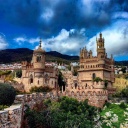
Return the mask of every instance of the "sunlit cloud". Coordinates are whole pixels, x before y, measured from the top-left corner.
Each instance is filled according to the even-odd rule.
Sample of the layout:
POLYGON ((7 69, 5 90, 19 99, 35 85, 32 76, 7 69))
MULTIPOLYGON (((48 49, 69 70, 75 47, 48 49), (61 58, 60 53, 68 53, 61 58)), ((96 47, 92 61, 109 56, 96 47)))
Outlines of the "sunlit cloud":
POLYGON ((0 34, 0 50, 5 49, 8 47, 8 44, 4 36, 2 35, 4 34, 0 34))
MULTIPOLYGON (((113 54, 115 56, 124 55, 128 55, 128 26, 127 28, 128 24, 128 21, 120 21, 113 24, 113 25, 109 27, 102 31, 103 36, 105 40, 105 44, 106 50, 109 56, 111 55, 109 54, 113 54)), ((90 39, 87 45, 88 49, 92 49, 90 50, 94 51, 94 55, 96 55, 96 37, 100 36, 98 35, 99 33, 98 34, 90 39)))

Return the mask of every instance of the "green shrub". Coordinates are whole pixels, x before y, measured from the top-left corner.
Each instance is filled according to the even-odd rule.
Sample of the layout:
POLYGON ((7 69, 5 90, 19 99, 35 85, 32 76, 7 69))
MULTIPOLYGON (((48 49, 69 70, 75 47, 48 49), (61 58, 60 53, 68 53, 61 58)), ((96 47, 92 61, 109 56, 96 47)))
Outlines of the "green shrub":
POLYGON ((32 87, 30 90, 30 92, 48 92, 52 91, 52 88, 51 88, 47 86, 39 86, 41 87, 34 86, 36 87, 32 87))
POLYGON ((109 107, 111 104, 112 103, 106 102, 104 105, 104 106, 109 107))
POLYGON ((16 71, 16 77, 21 78, 22 76, 22 70, 20 69, 16 71))
POLYGON ((0 83, 0 105, 7 105, 8 106, 12 105, 13 101, 14 103, 16 92, 14 88, 14 87, 11 86, 11 85, 3 83, 0 83))
POLYGON ((103 81, 100 77, 96 77, 96 79, 95 77, 93 81, 98 83, 99 81, 103 81))
POLYGON ((123 102, 118 106, 123 109, 127 108, 127 105, 123 102))
POLYGON ((8 108, 8 106, 4 105, 0 105, 0 110, 4 110, 4 108, 8 108))

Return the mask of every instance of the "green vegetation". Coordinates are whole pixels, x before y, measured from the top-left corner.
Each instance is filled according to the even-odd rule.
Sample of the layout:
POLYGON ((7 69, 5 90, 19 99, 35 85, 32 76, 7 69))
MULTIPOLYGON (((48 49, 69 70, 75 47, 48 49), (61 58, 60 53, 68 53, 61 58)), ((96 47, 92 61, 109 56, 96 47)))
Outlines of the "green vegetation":
POLYGON ((7 82, 9 81, 13 81, 14 76, 14 72, 10 71, 11 70, 7 71, 0 70, 0 76, 4 76, 4 80, 7 82))
POLYGON ((113 96, 113 97, 126 98, 127 98, 127 103, 128 101, 128 85, 127 87, 121 90, 122 91, 117 91, 113 96))
POLYGON ((13 71, 4 71, 0 70, 0 75, 8 75, 13 71))
POLYGON ((93 81, 99 83, 97 82, 103 81, 100 77, 97 77, 93 79, 93 81))
POLYGON ((122 67, 121 70, 123 73, 126 73, 126 67, 122 67))
POLYGON ((125 119, 128 119, 128 104, 120 103, 122 104, 107 104, 101 112, 100 114, 102 118, 101 119, 102 123, 102 127, 105 128, 120 128, 120 125, 124 123, 127 123, 127 120, 125 119))
POLYGON ((32 87, 30 90, 30 92, 48 92, 52 91, 52 88, 51 88, 47 86, 39 86, 41 87, 34 86, 36 87, 32 87))
POLYGON ((5 110, 3 109, 8 108, 8 106, 4 105, 0 105, 0 110, 5 110))
POLYGON ((116 74, 115 77, 118 78, 123 78, 128 80, 128 73, 123 73, 125 74, 116 74))
POLYGON ((45 128, 94 128, 94 117, 95 117, 97 113, 97 109, 94 107, 88 105, 87 102, 87 101, 80 102, 75 99, 66 97, 62 97, 58 102, 56 102, 49 100, 44 101, 42 107, 40 111, 36 108, 35 110, 31 110, 28 108, 25 113, 25 118, 27 119, 29 127, 32 128, 38 128, 36 127, 45 128))
POLYGON ((10 85, 8 84, 0 83, 0 105, 5 105, 9 106, 12 105, 13 101, 14 103, 16 93, 15 89, 10 85))
POLYGON ((128 86, 122 90, 121 93, 122 97, 124 97, 128 98, 128 86))
POLYGON ((62 74, 60 70, 58 76, 58 84, 61 91, 63 86, 64 91, 65 89, 66 82, 65 82, 62 74))
POLYGON ((16 70, 16 77, 21 78, 22 76, 22 70, 20 69, 18 70, 16 70))

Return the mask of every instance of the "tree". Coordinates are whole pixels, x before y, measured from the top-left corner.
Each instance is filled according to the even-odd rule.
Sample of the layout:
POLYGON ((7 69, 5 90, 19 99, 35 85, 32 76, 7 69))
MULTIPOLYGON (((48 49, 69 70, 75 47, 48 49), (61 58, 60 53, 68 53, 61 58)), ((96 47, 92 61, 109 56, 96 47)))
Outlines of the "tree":
POLYGON ((128 86, 122 90, 121 93, 122 96, 128 98, 128 86))
POLYGON ((13 101, 14 103, 16 92, 13 86, 12 86, 8 84, 0 83, 0 105, 7 105, 8 106, 12 105, 13 101))
POLYGON ((57 102, 49 100, 43 102, 45 103, 42 103, 46 105, 46 107, 42 107, 44 108, 40 111, 31 110, 27 111, 26 117, 29 122, 28 123, 30 127, 31 128, 37 127, 37 126, 41 128, 94 128, 94 118, 97 114, 97 109, 94 107, 88 105, 87 100, 83 101, 80 102, 75 99, 71 98, 64 96, 66 97, 59 98, 61 99, 57 102))
POLYGON ((124 73, 126 73, 126 67, 122 67, 121 71, 124 73))
POLYGON ((21 70, 17 70, 16 73, 16 77, 21 78, 22 76, 22 70, 20 69, 21 70))
POLYGON ((65 86, 66 84, 63 77, 61 72, 59 70, 58 80, 58 84, 60 88, 61 91, 63 86, 64 90, 65 90, 65 86))

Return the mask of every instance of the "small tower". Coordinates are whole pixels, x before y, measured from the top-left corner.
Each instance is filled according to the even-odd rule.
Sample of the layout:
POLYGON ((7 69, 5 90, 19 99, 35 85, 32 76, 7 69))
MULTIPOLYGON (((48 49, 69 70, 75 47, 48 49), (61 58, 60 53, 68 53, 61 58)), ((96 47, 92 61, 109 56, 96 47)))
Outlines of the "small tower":
POLYGON ((88 52, 86 48, 85 46, 84 51, 85 58, 87 58, 88 54, 88 52))
POLYGON ((42 41, 40 38, 40 42, 38 47, 35 51, 34 49, 33 55, 33 59, 32 57, 34 69, 45 69, 45 52, 42 48, 41 43, 42 45, 42 41))
POLYGON ((104 38, 102 38, 102 34, 101 32, 99 36, 100 36, 97 40, 96 38, 97 46, 97 54, 98 58, 104 58, 105 56, 106 51, 105 53, 104 42, 104 38))
POLYGON ((90 49, 89 54, 89 58, 92 58, 92 51, 90 49))

